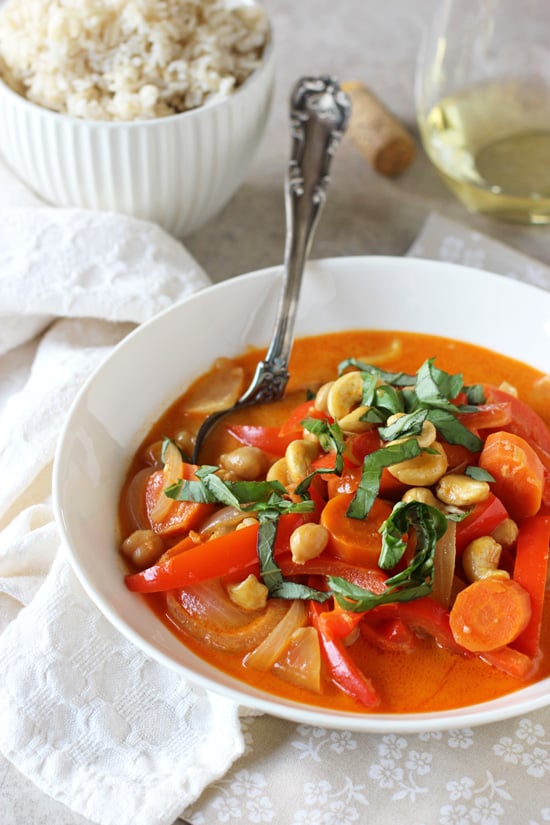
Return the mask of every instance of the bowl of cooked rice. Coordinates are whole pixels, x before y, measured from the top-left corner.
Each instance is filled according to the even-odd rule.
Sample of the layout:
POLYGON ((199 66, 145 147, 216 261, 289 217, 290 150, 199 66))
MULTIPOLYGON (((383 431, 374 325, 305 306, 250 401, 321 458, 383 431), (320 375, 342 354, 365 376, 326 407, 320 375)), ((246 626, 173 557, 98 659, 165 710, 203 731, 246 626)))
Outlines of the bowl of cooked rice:
POLYGON ((0 8, 0 150, 8 166, 37 194, 52 205, 113 211, 156 222, 179 238, 199 229, 227 203, 242 182, 262 138, 269 114, 275 73, 272 33, 265 10, 254 0, 7 0, 0 8))

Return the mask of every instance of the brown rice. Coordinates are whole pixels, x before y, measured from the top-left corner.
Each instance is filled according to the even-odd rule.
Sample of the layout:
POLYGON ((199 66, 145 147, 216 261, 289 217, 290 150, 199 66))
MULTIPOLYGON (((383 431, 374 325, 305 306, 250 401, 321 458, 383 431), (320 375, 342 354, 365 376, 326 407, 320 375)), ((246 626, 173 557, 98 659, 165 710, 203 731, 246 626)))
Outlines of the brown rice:
POLYGON ((189 110, 231 93, 259 66, 268 36, 268 24, 265 11, 258 5, 242 0, 238 4, 227 0, 9 0, 0 7, 0 72, 7 83, 16 91, 39 105, 80 118, 124 121, 160 117, 189 110))

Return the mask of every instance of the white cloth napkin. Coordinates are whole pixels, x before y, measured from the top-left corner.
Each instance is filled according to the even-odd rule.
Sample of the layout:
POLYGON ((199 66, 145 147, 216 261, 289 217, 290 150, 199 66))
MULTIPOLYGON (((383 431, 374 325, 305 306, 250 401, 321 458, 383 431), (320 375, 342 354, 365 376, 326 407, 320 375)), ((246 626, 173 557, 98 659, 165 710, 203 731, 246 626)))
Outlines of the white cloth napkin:
POLYGON ((182 678, 146 657, 108 623, 85 595, 64 557, 50 504, 50 473, 57 439, 68 408, 84 380, 129 330, 176 300, 208 284, 207 276, 181 245, 155 225, 117 215, 46 207, 0 164, 0 674, 0 752, 45 792, 98 825, 169 825, 211 781, 224 774, 244 748, 237 707, 226 700, 191 687, 182 678))

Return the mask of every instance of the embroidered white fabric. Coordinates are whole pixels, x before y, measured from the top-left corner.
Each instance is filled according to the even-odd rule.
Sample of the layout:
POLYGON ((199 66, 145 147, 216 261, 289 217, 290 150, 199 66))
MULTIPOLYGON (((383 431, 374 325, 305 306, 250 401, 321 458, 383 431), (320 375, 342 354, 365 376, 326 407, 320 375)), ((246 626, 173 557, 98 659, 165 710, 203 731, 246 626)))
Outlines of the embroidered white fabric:
POLYGON ((50 503, 50 473, 57 439, 66 413, 79 387, 115 344, 137 324, 210 282, 206 275, 181 244, 153 224, 113 214, 48 208, 30 193, 0 164, 0 670, 0 752, 45 792, 98 825, 169 825, 213 780, 223 775, 244 748, 237 707, 228 701, 189 686, 180 676, 149 659, 115 631, 85 595, 62 553, 50 503))

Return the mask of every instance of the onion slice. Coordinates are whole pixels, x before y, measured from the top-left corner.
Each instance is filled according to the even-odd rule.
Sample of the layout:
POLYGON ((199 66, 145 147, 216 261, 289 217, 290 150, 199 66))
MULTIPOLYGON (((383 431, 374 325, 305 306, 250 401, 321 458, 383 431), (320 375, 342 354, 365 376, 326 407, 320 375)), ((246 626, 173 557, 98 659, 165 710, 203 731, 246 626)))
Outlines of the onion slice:
POLYGON ((434 583, 432 594, 433 598, 446 608, 450 608, 455 569, 456 553, 456 522, 448 520, 448 524, 447 529, 443 535, 437 542, 434 557, 434 574, 433 572, 434 583))
POLYGON ((162 521, 168 514, 175 501, 164 494, 164 490, 179 480, 182 476, 182 459, 181 454, 177 446, 173 442, 169 442, 165 450, 163 471, 164 477, 163 489, 150 513, 150 518, 153 524, 162 521))
POLYGON ((307 608, 302 600, 295 599, 292 603, 287 613, 267 637, 263 640, 261 644, 246 657, 244 665, 255 669, 266 671, 270 669, 288 645, 291 636, 295 630, 306 625, 308 613, 307 608))
POLYGON ((288 610, 288 603, 277 599, 269 600, 265 608, 258 611, 251 611, 240 607, 232 602, 220 579, 211 579, 180 591, 172 591, 166 595, 167 613, 176 626, 182 629, 194 638, 215 648, 236 653, 246 653, 257 647, 278 624, 288 610))
POLYGON ((321 693, 321 654, 318 633, 313 626, 299 628, 292 633, 288 646, 279 659, 274 664, 273 669, 278 677, 295 686, 317 693, 321 693))

